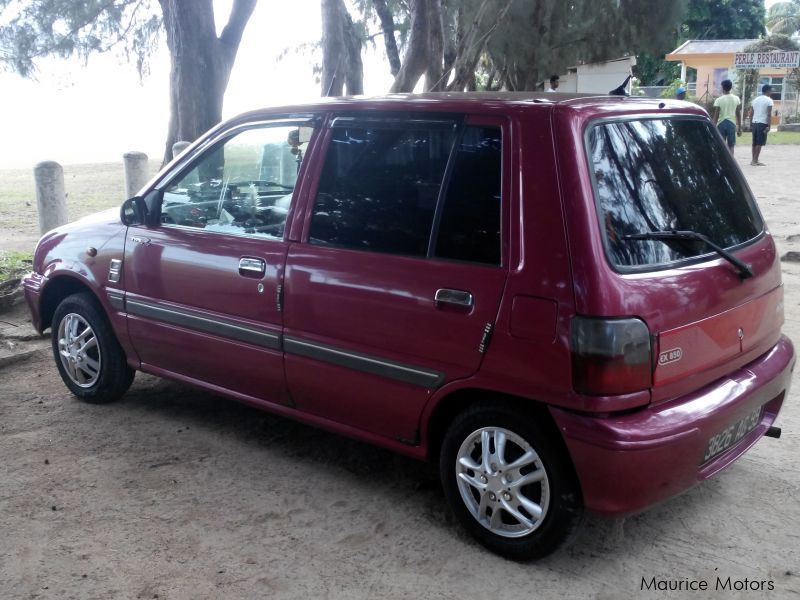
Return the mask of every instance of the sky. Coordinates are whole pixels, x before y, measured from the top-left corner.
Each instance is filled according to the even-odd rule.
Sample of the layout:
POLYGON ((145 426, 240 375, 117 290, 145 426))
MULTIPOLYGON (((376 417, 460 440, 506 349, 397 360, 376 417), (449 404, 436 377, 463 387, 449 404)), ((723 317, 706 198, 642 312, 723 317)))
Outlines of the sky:
MULTIPOLYGON (((31 167, 42 160, 54 160, 66 164, 120 161, 122 154, 131 150, 142 151, 159 160, 163 153, 169 114, 169 56, 164 42, 151 60, 150 74, 140 81, 135 65, 113 52, 93 56, 85 63, 79 59, 47 59, 37 63, 36 80, 23 79, 15 74, 0 72, 0 167, 31 167)), ((278 57, 287 49, 318 42, 321 36, 320 0, 260 0, 244 34, 225 97, 223 112, 225 119, 255 108, 319 99, 320 89, 311 69, 314 59, 310 50, 300 53, 291 50, 279 61, 278 57)), ((377 49, 365 48, 365 94, 383 94, 390 86, 392 78, 382 58, 381 45, 377 49)), ((227 20, 232 0, 215 0, 215 16, 220 31, 227 20)))
MULTIPOLYGON (((92 56, 86 63, 78 59, 48 59, 39 62, 35 81, 0 71, 0 167, 31 167, 42 160, 54 160, 64 164, 117 161, 126 151, 139 150, 154 158, 162 157, 168 120, 169 56, 164 42, 151 60, 151 71, 141 82, 134 66, 115 53, 92 56)), ((225 118, 259 107, 315 100, 321 94, 312 72, 313 57, 310 52, 284 51, 306 44, 316 43, 321 37, 320 0, 260 0, 244 34, 226 94, 223 112, 225 118)), ((366 46, 364 58, 365 94, 381 94, 388 90, 392 80, 383 53, 381 40, 376 49, 366 46)), ((218 29, 224 26, 233 0, 214 0, 218 29)), ((778 0, 764 0, 768 7, 778 0)))

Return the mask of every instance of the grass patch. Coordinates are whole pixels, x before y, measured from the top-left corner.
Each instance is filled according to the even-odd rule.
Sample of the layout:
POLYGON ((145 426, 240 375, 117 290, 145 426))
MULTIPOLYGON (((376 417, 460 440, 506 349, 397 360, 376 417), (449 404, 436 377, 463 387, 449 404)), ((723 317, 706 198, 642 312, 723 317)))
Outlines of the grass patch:
MULTIPOLYGON (((120 162, 73 165, 64 165, 64 174, 68 216, 71 221, 108 208, 119 207, 125 199, 123 166, 120 162)), ((0 169, 0 230, 13 230, 21 235, 39 236, 37 205, 32 165, 30 169, 0 169)), ((150 161, 150 174, 154 176, 160 165, 159 161, 150 161)))
MULTIPOLYGON (((800 144, 800 132, 792 132, 784 131, 782 132, 772 131, 768 134, 767 145, 783 145, 800 144)), ((751 132, 743 132, 743 135, 737 139, 737 145, 743 145, 752 146, 752 136, 751 132)))
POLYGON ((18 278, 32 270, 33 257, 31 253, 12 251, 0 252, 0 283, 13 279, 18 278))

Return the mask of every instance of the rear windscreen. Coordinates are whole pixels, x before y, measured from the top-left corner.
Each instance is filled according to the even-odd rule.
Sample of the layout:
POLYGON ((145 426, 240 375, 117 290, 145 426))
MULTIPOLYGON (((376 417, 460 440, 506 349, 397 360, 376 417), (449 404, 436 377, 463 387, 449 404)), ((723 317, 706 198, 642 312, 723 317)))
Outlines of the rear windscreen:
POLYGON ((747 242, 760 234, 763 224, 751 198, 725 147, 708 121, 690 118, 667 118, 606 122, 592 126, 587 133, 587 141, 601 225, 604 229, 608 257, 613 265, 620 267, 657 266, 708 254, 712 250, 704 243, 693 241, 625 240, 627 235, 669 230, 689 230, 705 235, 719 246, 730 248, 747 242))

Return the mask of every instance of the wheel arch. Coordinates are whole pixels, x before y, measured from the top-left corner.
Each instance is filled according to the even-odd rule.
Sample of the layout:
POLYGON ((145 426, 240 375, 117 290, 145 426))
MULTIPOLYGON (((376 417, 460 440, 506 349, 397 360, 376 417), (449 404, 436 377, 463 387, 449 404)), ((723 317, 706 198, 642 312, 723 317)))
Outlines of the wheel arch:
POLYGON ((40 316, 43 331, 51 326, 52 319, 56 309, 63 299, 71 295, 78 293, 88 292, 97 302, 99 306, 104 308, 98 296, 89 284, 85 281, 73 275, 63 274, 52 277, 42 291, 39 307, 40 316))
POLYGON ((571 461, 571 457, 555 422, 545 403, 523 397, 502 393, 489 389, 470 387, 452 391, 438 400, 423 423, 422 433, 426 446, 427 459, 435 462, 438 458, 442 443, 447 429, 457 415, 474 405, 480 403, 501 405, 531 415, 545 423, 561 441, 564 451, 571 461))

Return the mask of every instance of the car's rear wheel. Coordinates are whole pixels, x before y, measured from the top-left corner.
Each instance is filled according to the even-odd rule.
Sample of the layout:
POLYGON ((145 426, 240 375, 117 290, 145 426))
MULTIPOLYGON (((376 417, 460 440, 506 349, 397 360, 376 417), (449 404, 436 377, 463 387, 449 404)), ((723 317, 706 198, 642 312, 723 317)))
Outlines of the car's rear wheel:
POLYGON ((580 490, 568 457, 551 428, 533 416, 519 413, 509 406, 493 406, 488 404, 470 408, 455 419, 445 435, 440 456, 440 473, 446 497, 458 519, 478 541, 496 553, 515 560, 528 560, 541 557, 554 551, 577 527, 582 513, 580 490))
POLYGON ((56 308, 52 322, 52 347, 56 364, 63 381, 72 393, 82 400, 93 403, 106 403, 117 399, 125 393, 132 383, 135 373, 127 364, 125 356, 102 309, 90 293, 79 293, 68 296, 56 308))

